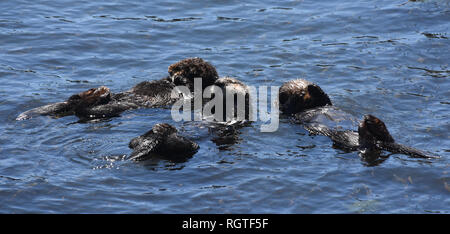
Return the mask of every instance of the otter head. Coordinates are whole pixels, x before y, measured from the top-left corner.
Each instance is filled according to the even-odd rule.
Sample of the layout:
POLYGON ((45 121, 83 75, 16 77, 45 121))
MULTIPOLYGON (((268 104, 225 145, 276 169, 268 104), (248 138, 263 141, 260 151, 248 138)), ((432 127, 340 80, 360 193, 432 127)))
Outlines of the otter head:
POLYGON ((159 124, 155 124, 152 129, 152 132, 155 134, 167 136, 168 135, 173 134, 177 132, 177 129, 174 127, 166 123, 163 123, 159 124))
POLYGON ((214 84, 214 82, 218 79, 218 75, 216 69, 210 63, 206 62, 203 59, 195 57, 197 58, 190 58, 184 59, 180 61, 169 66, 168 71, 171 79, 174 84, 178 86, 187 86, 192 92, 194 89, 194 78, 202 78, 202 90, 206 87, 214 84))
MULTIPOLYGON (((228 121, 237 120, 239 121, 248 120, 250 115, 250 92, 249 87, 242 82, 234 78, 230 77, 224 77, 217 79, 213 86, 206 87, 206 90, 211 92, 215 97, 216 91, 221 91, 223 100, 222 106, 223 110, 222 109, 223 116, 218 115, 216 118, 220 118, 222 120, 215 119, 221 121, 228 121), (232 110, 227 106, 227 102, 231 105, 232 110)), ((212 107, 212 112, 216 115, 216 106, 212 107)))
POLYGON ((388 143, 393 143, 394 141, 383 121, 372 115, 365 115, 358 128, 359 142, 360 146, 364 148, 372 148, 376 147, 376 143, 380 141, 388 143))
POLYGON ((73 95, 68 99, 67 103, 75 108, 79 107, 83 108, 84 107, 91 107, 108 103, 111 99, 111 94, 109 88, 105 87, 106 86, 102 86, 98 88, 93 88, 75 95, 73 95))
POLYGON ((324 106, 327 105, 332 105, 332 104, 327 94, 317 85, 308 81, 301 79, 289 81, 280 86, 279 95, 280 111, 286 114, 293 114, 298 113, 311 108, 324 106))

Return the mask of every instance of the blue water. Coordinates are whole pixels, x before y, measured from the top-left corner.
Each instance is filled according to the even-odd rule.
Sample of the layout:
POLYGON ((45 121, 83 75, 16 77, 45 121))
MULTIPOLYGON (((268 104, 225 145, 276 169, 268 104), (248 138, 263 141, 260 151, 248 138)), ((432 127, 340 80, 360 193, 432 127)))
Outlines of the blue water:
POLYGON ((132 0, 98 1, 31 1, 7 0, 0 3, 0 213, 450 213, 450 109, 450 67, 450 4, 448 0, 429 0, 409 2, 405 0, 367 1, 269 1, 151 1, 144 3, 132 0), (211 140, 212 135, 200 125, 172 121, 168 109, 144 109, 129 111, 109 121, 79 124, 74 116, 56 119, 40 117, 24 121, 14 120, 19 113, 44 104, 65 100, 72 94, 103 85, 115 92, 126 90, 141 81, 159 79, 167 75, 167 66, 179 60, 194 56, 201 57, 215 65, 220 76, 233 76, 252 86, 278 86, 289 80, 301 77, 320 84, 336 106, 360 119, 364 114, 370 113, 382 119, 398 142, 441 155, 437 160, 412 159, 404 155, 392 155, 380 165, 371 166, 359 158, 357 152, 345 152, 334 148, 327 137, 309 135, 301 126, 282 119, 278 131, 270 133, 259 132, 260 122, 240 130, 239 143, 220 150, 211 140), (161 121, 171 123, 200 145, 200 151, 184 164, 153 160, 145 162, 133 162, 123 159, 131 152, 127 143, 161 121))

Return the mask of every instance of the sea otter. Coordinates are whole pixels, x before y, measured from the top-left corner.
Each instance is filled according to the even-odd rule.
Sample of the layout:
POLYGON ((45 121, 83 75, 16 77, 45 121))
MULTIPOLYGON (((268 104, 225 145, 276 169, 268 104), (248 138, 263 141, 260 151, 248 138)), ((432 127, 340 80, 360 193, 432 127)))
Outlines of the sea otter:
POLYGON ((194 78, 202 78, 202 89, 213 84, 218 78, 217 72, 214 66, 200 58, 187 58, 169 66, 168 70, 169 76, 159 80, 141 82, 129 90, 124 92, 116 93, 111 93, 107 87, 94 88, 71 96, 68 100, 39 107, 20 114, 16 119, 21 120, 27 119, 37 115, 48 115, 56 117, 61 117, 69 115, 75 115, 82 119, 93 119, 114 117, 126 110, 130 109, 159 107, 168 106, 174 103, 178 99, 171 97, 172 90, 176 86, 186 86, 193 92, 194 78))
POLYGON ((198 151, 199 147, 196 143, 184 137, 177 134, 177 129, 169 124, 165 123, 154 125, 151 130, 144 134, 131 140, 129 146, 133 151, 129 157, 130 160, 139 161, 155 157, 177 162, 183 162, 190 158, 198 151))
POLYGON ((412 157, 427 158, 435 158, 437 157, 416 149, 396 143, 383 122, 378 118, 372 115, 365 115, 358 126, 358 131, 348 130, 340 130, 339 128, 328 126, 331 124, 324 124, 325 121, 337 122, 341 120, 348 120, 353 121, 350 115, 332 106, 331 101, 328 96, 318 85, 303 79, 297 79, 286 82, 282 85, 279 93, 280 111, 285 114, 291 115, 295 122, 303 125, 311 134, 324 135, 330 137, 335 146, 342 149, 356 151, 360 151, 362 157, 369 157, 373 158, 374 155, 379 155, 380 151, 385 150, 394 153, 404 154, 412 157))

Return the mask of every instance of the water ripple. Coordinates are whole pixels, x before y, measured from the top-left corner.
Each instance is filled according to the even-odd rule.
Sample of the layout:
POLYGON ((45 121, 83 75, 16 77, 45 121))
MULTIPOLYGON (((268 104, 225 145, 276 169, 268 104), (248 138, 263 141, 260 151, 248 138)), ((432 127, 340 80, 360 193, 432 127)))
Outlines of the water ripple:
MULTIPOLYGON (((215 1, 193 2, 183 0, 140 2, 135 0, 106 2, 65 1, 27 2, 15 0, 0 2, 0 8, 5 9, 0 16, 0 76, 0 190, 1 210, 5 213, 449 213, 450 209, 447 203, 449 188, 450 125, 448 121, 450 88, 447 79, 449 74, 448 5, 445 1, 378 1, 374 2, 334 1, 215 1), (125 112, 119 117, 105 121, 79 122, 75 116, 63 118, 39 117, 24 121, 14 121, 18 114, 31 108, 67 99, 71 95, 93 87, 106 85, 114 92, 125 91, 141 81, 165 78, 169 65, 181 59, 196 56, 201 57, 216 66, 220 76, 234 76, 250 85, 279 85, 291 79, 304 78, 320 85, 330 97, 335 107, 344 110, 357 119, 368 112, 385 120, 391 134, 399 142, 440 154, 440 160, 420 160, 401 155, 390 155, 376 165, 363 161, 356 152, 346 152, 334 147, 330 139, 322 136, 311 136, 299 125, 282 118, 277 132, 259 133, 260 121, 242 129, 237 144, 217 146, 208 127, 198 123, 178 123, 170 120, 170 109, 142 109, 125 112), (127 161, 129 140, 144 133, 158 122, 168 122, 201 145, 199 152, 186 162, 174 163, 158 159, 141 162, 127 161)), ((349 126, 356 131, 357 123, 349 126)))

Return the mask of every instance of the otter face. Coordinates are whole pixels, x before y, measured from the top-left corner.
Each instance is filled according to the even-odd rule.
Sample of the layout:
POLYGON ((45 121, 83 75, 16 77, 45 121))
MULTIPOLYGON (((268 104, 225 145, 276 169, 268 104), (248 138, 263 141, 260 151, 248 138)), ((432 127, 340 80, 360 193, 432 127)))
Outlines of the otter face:
POLYGON ((323 106, 332 104, 328 96, 320 87, 315 84, 305 80, 301 79, 296 80, 288 81, 281 86, 279 93, 280 110, 286 114, 293 114, 298 113, 311 108, 323 106))
POLYGON ((174 84, 178 86, 187 86, 192 92, 194 87, 194 78, 202 78, 202 89, 213 84, 218 79, 218 75, 216 69, 209 63, 200 58, 187 58, 169 66, 168 71, 171 79, 174 84))
POLYGON ((104 104, 108 103, 111 99, 111 94, 109 88, 105 87, 106 86, 102 86, 98 88, 93 88, 75 95, 71 96, 68 100, 69 105, 73 105, 75 107, 90 107, 104 104))
POLYGON ((383 121, 372 115, 365 115, 358 128, 359 138, 360 142, 363 141, 374 141, 372 142, 380 141, 384 142, 393 143, 394 141, 383 121))

